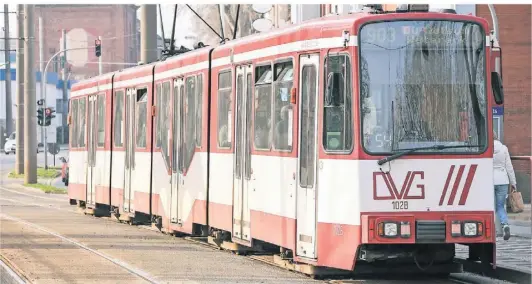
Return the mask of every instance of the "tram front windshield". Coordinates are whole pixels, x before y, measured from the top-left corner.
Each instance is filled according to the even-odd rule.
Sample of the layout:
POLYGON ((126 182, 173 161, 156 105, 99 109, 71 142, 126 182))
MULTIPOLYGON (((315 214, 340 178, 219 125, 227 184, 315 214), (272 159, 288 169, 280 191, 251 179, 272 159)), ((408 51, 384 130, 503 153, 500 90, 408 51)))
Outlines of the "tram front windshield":
POLYGON ((419 152, 455 152, 479 153, 485 151, 487 144, 487 122, 485 42, 485 34, 482 27, 476 23, 444 20, 438 21, 393 21, 364 24, 359 32, 360 60, 359 68, 363 143, 365 151, 374 154, 388 154, 399 150, 438 145, 467 145, 467 147, 460 147, 441 150, 427 150, 419 152))

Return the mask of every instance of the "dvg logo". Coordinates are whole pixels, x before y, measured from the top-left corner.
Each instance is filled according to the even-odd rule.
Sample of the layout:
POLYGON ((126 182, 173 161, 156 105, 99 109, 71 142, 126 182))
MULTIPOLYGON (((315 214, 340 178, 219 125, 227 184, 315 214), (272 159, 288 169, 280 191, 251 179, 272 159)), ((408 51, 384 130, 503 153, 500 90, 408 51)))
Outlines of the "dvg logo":
POLYGON ((408 171, 407 174, 402 183, 401 189, 402 190, 398 191, 396 184, 390 173, 376 172, 373 173, 373 200, 404 200, 425 199, 425 186, 422 182, 424 179, 424 171, 408 171), (383 180, 387 190, 389 193, 379 197, 377 184, 378 178, 383 180), (415 194, 409 194, 413 186, 418 189, 415 194))
MULTIPOLYGON (((475 175, 476 171, 478 165, 473 164, 469 168, 468 172, 462 187, 460 188, 462 189, 458 203, 458 205, 465 205, 467 200, 473 179, 475 175)), ((456 178, 454 180, 450 194, 447 201, 447 205, 454 205, 455 199, 461 184, 463 177, 464 172, 466 165, 460 165, 456 174, 456 178)), ((439 202, 439 206, 443 206, 449 187, 450 189, 451 179, 454 175, 455 165, 452 165, 448 173, 445 184, 443 188, 441 196, 439 202)))

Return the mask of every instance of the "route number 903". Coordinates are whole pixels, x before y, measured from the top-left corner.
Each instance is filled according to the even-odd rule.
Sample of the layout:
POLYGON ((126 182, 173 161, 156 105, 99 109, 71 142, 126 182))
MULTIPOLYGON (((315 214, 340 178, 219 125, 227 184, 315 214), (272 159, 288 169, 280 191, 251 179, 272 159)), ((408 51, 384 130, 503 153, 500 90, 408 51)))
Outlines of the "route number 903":
POLYGON ((404 210, 408 209, 408 201, 392 201, 392 205, 394 210, 404 210))

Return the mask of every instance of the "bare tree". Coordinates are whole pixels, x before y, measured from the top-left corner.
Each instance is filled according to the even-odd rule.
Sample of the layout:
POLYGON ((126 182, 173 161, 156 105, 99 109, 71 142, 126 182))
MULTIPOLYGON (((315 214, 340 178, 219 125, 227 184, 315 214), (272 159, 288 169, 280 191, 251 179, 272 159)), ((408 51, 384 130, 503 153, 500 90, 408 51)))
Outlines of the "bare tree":
MULTIPOLYGON (((241 4, 239 12, 236 38, 244 37, 259 32, 253 29, 252 22, 264 16, 253 11, 252 5, 246 4, 241 4)), ((215 33, 200 19, 189 10, 186 9, 180 12, 186 12, 192 14, 196 33, 198 40, 208 45, 215 45, 220 43, 221 38, 215 33)), ((221 36, 220 15, 218 5, 193 5, 192 8, 221 36)), ((224 5, 224 8, 222 12, 222 17, 224 25, 224 37, 228 39, 232 39, 237 15, 238 5, 224 5)), ((290 20, 290 5, 279 5, 279 17, 283 23, 284 23, 290 20)))

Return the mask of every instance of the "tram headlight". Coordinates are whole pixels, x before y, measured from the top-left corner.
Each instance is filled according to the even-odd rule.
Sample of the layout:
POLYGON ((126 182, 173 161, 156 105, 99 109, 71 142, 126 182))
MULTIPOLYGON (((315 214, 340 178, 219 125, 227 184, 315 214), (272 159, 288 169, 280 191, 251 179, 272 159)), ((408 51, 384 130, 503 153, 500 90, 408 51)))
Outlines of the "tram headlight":
POLYGON ((452 221, 451 226, 451 235, 454 237, 473 237, 482 236, 484 232, 483 224, 482 222, 472 221, 452 221))
POLYGON ((464 236, 468 237, 472 237, 482 235, 483 229, 483 224, 478 222, 474 222, 466 221, 463 224, 463 232, 464 236))
POLYGON ((397 237, 399 232, 399 228, 398 223, 394 222, 383 222, 378 224, 378 233, 380 236, 389 237, 397 237))

